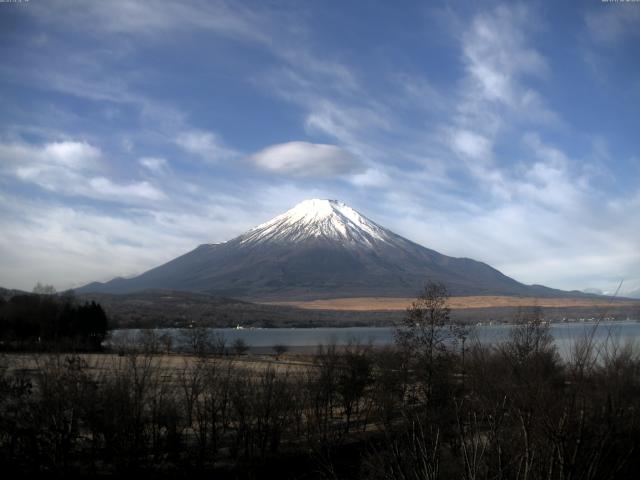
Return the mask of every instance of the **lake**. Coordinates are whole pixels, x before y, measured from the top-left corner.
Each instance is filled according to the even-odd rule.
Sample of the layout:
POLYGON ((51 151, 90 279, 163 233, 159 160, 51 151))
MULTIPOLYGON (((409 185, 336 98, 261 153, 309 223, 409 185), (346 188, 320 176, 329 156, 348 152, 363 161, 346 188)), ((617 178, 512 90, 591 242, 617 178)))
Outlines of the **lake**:
MULTIPOLYGON (((255 329, 215 328, 207 329, 209 333, 223 335, 228 346, 237 339, 243 339, 250 347, 260 350, 278 345, 284 345, 288 347, 312 347, 322 344, 345 345, 350 342, 355 341, 366 344, 385 345, 393 343, 395 327, 357 327, 333 328, 275 328, 255 329)), ((640 322, 633 320, 627 321, 613 321, 596 323, 555 323, 550 325, 550 332, 553 336, 559 352, 564 356, 568 354, 574 341, 594 332, 594 340, 600 343, 608 339, 618 340, 623 343, 640 339, 640 322)), ((473 327, 468 342, 476 340, 484 344, 492 344, 507 340, 513 325, 483 325, 473 327)), ((156 329, 159 335, 167 333, 174 339, 174 345, 178 346, 184 341, 186 329, 156 329)), ((134 339, 140 335, 140 329, 114 330, 111 339, 115 342, 127 336, 134 339)))

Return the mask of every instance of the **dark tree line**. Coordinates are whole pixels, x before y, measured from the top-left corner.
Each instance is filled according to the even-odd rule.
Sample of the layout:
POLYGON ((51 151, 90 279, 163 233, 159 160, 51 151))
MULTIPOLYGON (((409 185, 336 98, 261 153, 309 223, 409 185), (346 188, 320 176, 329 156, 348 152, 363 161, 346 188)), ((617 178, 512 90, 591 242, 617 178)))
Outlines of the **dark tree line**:
POLYGON ((56 347, 65 348, 74 348, 95 350, 100 348, 108 329, 108 319, 102 307, 94 302, 79 304, 72 295, 58 295, 25 294, 14 296, 7 301, 0 300, 0 340, 3 349, 16 349, 33 348, 40 349, 56 347))

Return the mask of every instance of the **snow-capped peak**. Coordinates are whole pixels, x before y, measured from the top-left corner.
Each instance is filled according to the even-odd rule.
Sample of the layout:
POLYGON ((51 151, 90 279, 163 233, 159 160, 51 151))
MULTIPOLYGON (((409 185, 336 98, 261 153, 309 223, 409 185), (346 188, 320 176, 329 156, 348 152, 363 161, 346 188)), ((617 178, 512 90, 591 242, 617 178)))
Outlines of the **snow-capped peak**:
POLYGON ((256 227, 243 236, 242 243, 253 243, 265 241, 296 242, 311 239, 324 239, 337 240, 343 243, 356 244, 371 246, 377 242, 388 242, 390 235, 387 231, 345 204, 336 200, 318 199, 309 199, 298 204, 288 211, 256 227))

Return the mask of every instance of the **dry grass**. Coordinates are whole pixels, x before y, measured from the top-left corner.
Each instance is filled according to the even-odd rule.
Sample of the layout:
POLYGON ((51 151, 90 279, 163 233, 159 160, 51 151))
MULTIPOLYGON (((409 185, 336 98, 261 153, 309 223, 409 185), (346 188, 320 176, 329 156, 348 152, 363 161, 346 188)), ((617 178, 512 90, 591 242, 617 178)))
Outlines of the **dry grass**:
MULTIPOLYGON (((311 362, 303 356, 289 355, 284 355, 279 358, 272 356, 253 355, 234 357, 211 357, 199 358, 193 355, 171 354, 161 354, 146 356, 138 353, 137 358, 146 362, 154 369, 166 375, 182 371, 191 367, 198 362, 215 362, 224 367, 239 368, 257 373, 261 372, 268 368, 273 368, 278 371, 301 372, 307 370, 311 362)), ((133 357, 129 354, 122 356, 110 353, 82 353, 77 355, 70 353, 51 354, 47 353, 0 353, 0 370, 10 374, 22 373, 34 374, 52 362, 64 365, 67 358, 78 356, 85 362, 88 370, 94 374, 114 372, 126 368, 133 357)))
MULTIPOLYGON (((611 302, 608 298, 545 298, 502 296, 467 296, 463 297, 450 297, 449 306, 453 309, 516 307, 605 307, 611 302)), ((267 304, 293 306, 305 309, 316 310, 359 311, 401 311, 406 309, 414 299, 408 298, 357 297, 355 298, 345 298, 302 301, 268 302, 261 302, 267 304)), ((615 306, 635 306, 640 308, 640 301, 626 300, 615 300, 615 306)))

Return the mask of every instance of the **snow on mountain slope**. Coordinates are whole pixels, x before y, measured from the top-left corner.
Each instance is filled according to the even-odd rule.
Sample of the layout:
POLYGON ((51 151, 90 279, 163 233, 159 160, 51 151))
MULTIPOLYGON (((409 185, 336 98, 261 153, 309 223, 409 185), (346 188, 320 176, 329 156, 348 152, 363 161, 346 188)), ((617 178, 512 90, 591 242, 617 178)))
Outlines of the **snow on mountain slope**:
POLYGON ((303 201, 288 211, 254 228, 241 237, 241 244, 247 244, 265 242, 299 242, 311 239, 318 239, 335 240, 354 246, 372 247, 377 242, 392 243, 393 235, 386 230, 345 204, 336 200, 312 199, 303 201))

